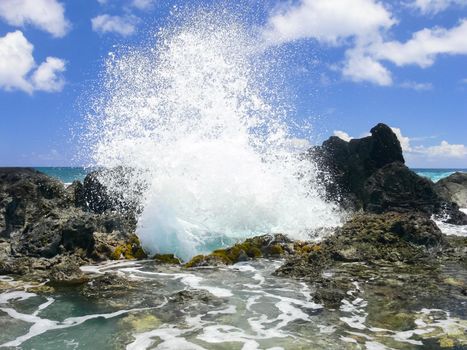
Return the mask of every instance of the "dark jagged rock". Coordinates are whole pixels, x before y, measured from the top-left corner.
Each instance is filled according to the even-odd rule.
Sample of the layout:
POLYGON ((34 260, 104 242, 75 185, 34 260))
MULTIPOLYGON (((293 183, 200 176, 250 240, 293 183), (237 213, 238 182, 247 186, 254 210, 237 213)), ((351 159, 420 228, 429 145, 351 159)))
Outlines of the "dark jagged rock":
MULTIPOLYGON (((31 273, 43 278, 45 274, 55 274, 64 269, 65 262, 54 269, 54 264, 61 264, 61 257, 74 255, 76 259, 70 262, 95 261, 124 258, 141 258, 146 256, 135 234, 135 221, 118 212, 109 210, 104 212, 86 211, 76 205, 76 192, 80 192, 80 184, 76 181, 71 189, 65 189, 64 184, 32 169, 24 168, 0 168, 0 256, 1 260, 0 273, 9 274, 20 274, 31 273), (46 273, 34 273, 35 269, 46 273)), ((55 279, 52 275, 48 278, 55 279)), ((68 275, 66 271, 62 275, 68 275)))
POLYGON ((75 205, 86 211, 100 214, 108 211, 117 212, 131 219, 136 223, 136 217, 141 210, 140 201, 146 185, 141 182, 133 183, 134 179, 139 179, 134 173, 138 170, 122 167, 117 167, 112 169, 104 169, 91 172, 87 174, 82 184, 80 183, 73 184, 74 188, 74 193, 75 205), (103 183, 112 183, 115 189, 111 192, 103 183), (125 198, 125 194, 127 194, 129 189, 133 191, 130 198, 125 198))
POLYGON ((103 185, 99 179, 100 173, 99 171, 95 171, 86 175, 83 184, 75 184, 75 200, 76 206, 83 208, 84 210, 96 213, 103 213, 106 211, 115 209, 116 203, 109 194, 107 188, 103 185))
POLYGON ((54 208, 65 208, 69 205, 66 195, 65 189, 62 183, 47 176, 33 169, 25 168, 0 168, 0 237, 9 237, 13 232, 23 229, 28 222, 34 222, 45 216, 54 208))
POLYGON ((441 197, 447 201, 451 201, 455 203, 462 208, 467 208, 467 173, 457 172, 449 176, 438 181, 435 185, 435 190, 441 197))
POLYGON ((403 163, 394 162, 384 166, 373 173, 364 183, 362 197, 365 209, 370 212, 381 213, 388 211, 393 211, 406 212, 416 210, 429 214, 437 212, 441 209, 442 201, 434 190, 431 181, 419 176, 406 167, 403 163))
POLYGON ((358 139, 353 139, 348 142, 334 136, 325 141, 322 146, 311 148, 308 155, 314 158, 323 170, 321 176, 327 190, 327 194, 330 200, 336 200, 349 209, 362 209, 369 212, 380 213, 388 211, 408 212, 412 211, 424 213, 428 215, 435 214, 454 224, 467 224, 467 216, 459 210, 458 206, 450 200, 442 197, 437 193, 432 182, 418 175, 405 166, 401 147, 397 137, 391 129, 384 124, 379 124, 371 129, 371 136, 358 139))
POLYGON ((359 139, 353 139, 348 142, 341 139, 335 136, 331 137, 323 143, 321 147, 315 147, 310 150, 311 154, 318 162, 332 177, 332 181, 326 182, 328 192, 332 199, 340 198, 344 201, 350 200, 356 207, 363 207, 363 202, 362 193, 364 188, 365 180, 371 176, 375 171, 388 164, 395 162, 399 162, 404 163, 401 146, 396 136, 389 127, 384 124, 379 124, 371 129, 371 136, 366 137, 359 139))

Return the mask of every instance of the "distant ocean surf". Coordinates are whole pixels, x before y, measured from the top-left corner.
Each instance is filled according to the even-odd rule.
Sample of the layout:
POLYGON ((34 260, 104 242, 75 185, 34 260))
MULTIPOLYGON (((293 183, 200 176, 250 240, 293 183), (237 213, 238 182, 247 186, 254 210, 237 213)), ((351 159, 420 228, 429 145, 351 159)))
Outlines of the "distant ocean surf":
MULTIPOLYGON (((76 180, 83 181, 84 178, 90 170, 86 168, 80 167, 37 167, 36 169, 67 184, 69 184, 76 180)), ((412 170, 416 172, 419 175, 430 179, 434 182, 436 182, 443 178, 447 177, 455 172, 467 172, 467 168, 461 169, 445 169, 423 168, 413 168, 412 170)))

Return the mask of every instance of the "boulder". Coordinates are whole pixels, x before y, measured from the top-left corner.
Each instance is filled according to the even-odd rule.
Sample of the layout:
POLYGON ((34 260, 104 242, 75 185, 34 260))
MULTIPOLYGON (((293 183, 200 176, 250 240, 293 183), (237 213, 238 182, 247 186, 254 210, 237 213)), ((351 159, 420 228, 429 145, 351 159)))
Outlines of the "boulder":
POLYGON ((362 194, 363 205, 364 209, 370 212, 379 213, 390 211, 406 212, 413 211, 420 211, 429 214, 440 211, 442 200, 435 191, 431 181, 417 175, 403 164, 399 162, 393 162, 382 167, 369 176, 364 183, 362 194))
POLYGON ((359 139, 353 139, 348 142, 334 136, 325 141, 321 146, 310 149, 309 155, 315 159, 323 170, 323 180, 329 174, 331 177, 331 181, 325 181, 328 193, 332 200, 340 200, 343 204, 357 208, 363 207, 363 192, 365 181, 377 170, 388 164, 395 162, 404 163, 401 147, 397 137, 387 125, 383 124, 377 124, 371 131, 371 136, 366 137, 359 139))
POLYGON ((405 166, 401 146, 394 132, 386 124, 379 124, 371 129, 371 136, 358 139, 353 139, 348 142, 334 136, 325 141, 322 145, 309 150, 308 155, 317 162, 321 170, 320 178, 325 185, 328 199, 339 202, 344 208, 354 210, 362 209, 369 212, 380 213, 391 211, 406 212, 420 212, 428 215, 435 214, 444 221, 454 224, 467 224, 467 216, 459 210, 458 205, 452 202, 450 198, 440 196, 432 182, 418 175, 405 166))
POLYGON ((34 222, 46 216, 52 209, 59 208, 66 208, 69 204, 64 185, 60 182, 41 173, 33 169, 27 168, 0 168, 0 237, 8 237, 16 231, 21 231, 30 222, 34 222))
POLYGON ((108 211, 117 212, 131 219, 136 223, 136 218, 142 209, 140 203, 146 185, 140 181, 138 176, 135 175, 136 170, 130 168, 120 167, 115 168, 99 170, 91 172, 86 176, 82 184, 78 182, 72 184, 74 191, 73 197, 76 205, 86 211, 100 214, 108 211), (104 184, 111 183, 112 191, 104 184))
MULTIPOLYGON (((63 271, 62 277, 48 276, 52 279, 61 280, 68 273, 64 266, 66 262, 63 257, 71 257, 67 261, 73 262, 73 267, 81 263, 124 258, 142 258, 146 256, 135 233, 135 219, 114 210, 103 210, 103 206, 92 206, 84 208, 76 203, 80 201, 79 196, 84 186, 79 182, 74 182, 70 188, 65 188, 64 184, 33 169, 23 168, 0 168, 0 273, 9 274, 32 274, 36 276, 48 274, 55 270, 57 276, 63 271), (42 274, 37 271, 47 271, 42 274)), ((93 183, 91 178, 85 184, 89 187, 102 188, 93 183)), ((80 278, 70 277, 72 281, 80 278)))
POLYGON ((101 182, 99 179, 101 172, 95 171, 86 175, 83 184, 79 183, 73 184, 75 192, 75 203, 77 207, 80 207, 87 211, 98 213, 102 213, 106 211, 115 209, 116 204, 110 195, 106 187, 101 182))
POLYGON ((442 179, 435 184, 435 190, 444 200, 456 203, 459 207, 463 208, 467 208, 467 173, 457 172, 447 177, 442 179))

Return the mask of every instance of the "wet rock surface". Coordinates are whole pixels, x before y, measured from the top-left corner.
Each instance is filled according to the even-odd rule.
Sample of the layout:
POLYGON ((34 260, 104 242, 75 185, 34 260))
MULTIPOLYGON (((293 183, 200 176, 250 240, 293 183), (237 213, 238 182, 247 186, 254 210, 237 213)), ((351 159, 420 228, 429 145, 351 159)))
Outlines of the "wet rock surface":
POLYGON ((278 276, 299 278, 313 284, 316 289, 315 300, 332 308, 337 307, 356 281, 370 289, 388 288, 395 294, 390 297, 411 300, 418 297, 419 302, 418 306, 433 298, 445 298, 446 302, 452 302, 454 297, 460 304, 466 302, 467 291, 465 282, 466 268, 467 237, 449 237, 442 234, 434 222, 422 214, 406 213, 387 213, 383 214, 360 214, 351 219, 333 235, 316 244, 311 243, 296 254, 289 257, 276 272, 278 276), (441 277, 441 272, 447 266, 456 266, 455 270, 462 271, 461 282, 448 285, 449 280, 441 277))
POLYGON ((270 235, 265 235, 257 236, 236 244, 229 248, 216 250, 208 255, 200 255, 193 257, 190 261, 185 264, 185 267, 195 267, 221 265, 230 265, 239 262, 262 258, 276 258, 283 257, 294 252, 294 244, 288 237, 282 234, 272 234, 270 235))
POLYGON ((87 262, 126 258, 125 259, 146 257, 134 232, 135 228, 135 220, 109 207, 104 207, 100 202, 90 208, 86 209, 77 204, 84 188, 88 196, 95 188, 98 196, 103 196, 102 187, 98 187, 90 178, 84 186, 77 183, 66 189, 64 184, 35 170, 26 168, 0 168, 0 258, 0 274, 31 274, 38 278, 49 278, 54 281, 73 283, 80 281, 81 277, 73 273, 78 266, 87 262))

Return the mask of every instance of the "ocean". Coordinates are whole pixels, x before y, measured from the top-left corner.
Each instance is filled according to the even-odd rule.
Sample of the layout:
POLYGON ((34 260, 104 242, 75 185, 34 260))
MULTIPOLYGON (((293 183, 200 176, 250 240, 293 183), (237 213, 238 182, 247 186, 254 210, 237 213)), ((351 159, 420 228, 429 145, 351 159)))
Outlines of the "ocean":
POLYGON ((419 175, 428 178, 434 182, 436 182, 456 172, 467 172, 467 168, 460 169, 448 168, 439 169, 433 168, 413 168, 412 170, 418 174, 419 175))
MULTIPOLYGON (((52 177, 56 178, 65 183, 69 184, 76 180, 83 181, 84 177, 91 171, 89 168, 79 167, 36 167, 36 169, 52 177)), ((456 172, 467 172, 467 168, 458 169, 452 168, 413 168, 412 170, 419 175, 427 178, 435 182, 452 174, 456 172)))

